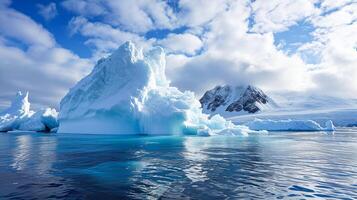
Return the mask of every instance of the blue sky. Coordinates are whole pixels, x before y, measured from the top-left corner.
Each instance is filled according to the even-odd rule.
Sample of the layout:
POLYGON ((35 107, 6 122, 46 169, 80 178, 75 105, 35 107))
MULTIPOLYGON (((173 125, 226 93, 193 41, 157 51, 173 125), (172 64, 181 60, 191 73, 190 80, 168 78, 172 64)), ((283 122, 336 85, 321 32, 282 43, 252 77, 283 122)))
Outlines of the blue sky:
POLYGON ((30 1, 14 0, 2 0, 0 6, 0 109, 7 106, 12 95, 18 90, 30 91, 30 97, 35 106, 40 107, 47 105, 57 107, 61 98, 73 84, 89 73, 96 61, 107 55, 125 41, 130 40, 146 49, 156 45, 163 46, 167 54, 167 67, 166 72, 173 84, 181 89, 193 90, 198 96, 208 89, 218 84, 254 84, 270 92, 293 91, 332 95, 351 99, 351 93, 357 92, 357 76, 355 68, 357 61, 357 32, 357 2, 352 0, 333 1, 329 0, 276 0, 272 1, 218 0, 207 1, 201 0, 172 0, 168 1, 148 0, 129 1, 91 0, 67 0, 63 1, 39 0, 30 1))

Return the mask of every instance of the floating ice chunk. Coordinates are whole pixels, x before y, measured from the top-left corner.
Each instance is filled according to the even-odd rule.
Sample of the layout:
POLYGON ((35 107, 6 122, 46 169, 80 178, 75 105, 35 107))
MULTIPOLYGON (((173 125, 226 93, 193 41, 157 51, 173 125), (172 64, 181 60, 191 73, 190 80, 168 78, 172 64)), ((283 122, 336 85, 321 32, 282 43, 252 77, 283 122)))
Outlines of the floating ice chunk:
POLYGON ((28 119, 28 117, 32 115, 34 112, 30 110, 30 104, 28 100, 28 92, 24 95, 20 90, 15 96, 13 99, 9 108, 0 113, 0 131, 10 131, 18 128, 20 124, 24 121, 28 119))
POLYGON ((25 94, 18 92, 12 101, 11 106, 0 114, 0 131, 11 131, 15 130, 32 131, 47 131, 53 128, 58 127, 57 115, 59 115, 55 109, 48 108, 44 110, 35 113, 35 112, 30 110, 30 104, 28 100, 28 92, 25 94))
POLYGON ((321 127, 318 123, 312 120, 268 120, 256 119, 253 121, 251 121, 245 124, 247 126, 251 129, 256 130, 278 131, 331 131, 335 129, 333 124, 331 120, 326 122, 326 126, 325 128, 321 127))
POLYGON ((171 86, 165 75, 165 55, 162 48, 156 47, 144 52, 140 49, 137 49, 134 44, 130 42, 126 42, 115 51, 112 55, 105 59, 101 59, 94 68, 92 72, 76 84, 61 101, 59 119, 60 124, 57 132, 88 133, 137 134, 192 134, 209 135, 229 133, 240 134, 246 134, 250 132, 249 128, 242 126, 236 126, 232 123, 219 116, 215 116, 208 120, 208 115, 202 114, 202 110, 199 103, 192 92, 181 92, 176 88, 171 86))

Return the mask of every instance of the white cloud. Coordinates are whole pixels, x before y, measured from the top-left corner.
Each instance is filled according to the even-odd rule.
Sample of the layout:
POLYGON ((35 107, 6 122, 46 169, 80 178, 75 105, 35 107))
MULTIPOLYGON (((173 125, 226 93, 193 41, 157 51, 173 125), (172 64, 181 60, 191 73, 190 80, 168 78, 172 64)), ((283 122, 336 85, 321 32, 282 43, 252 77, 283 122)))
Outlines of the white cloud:
POLYGON ((72 34, 79 33, 83 36, 90 38, 84 44, 95 46, 95 57, 99 59, 98 56, 102 56, 112 50, 117 48, 126 41, 132 41, 142 45, 147 45, 145 44, 151 41, 145 41, 145 39, 138 35, 134 33, 123 31, 117 28, 112 27, 111 25, 99 22, 89 22, 86 18, 82 17, 76 17, 71 19, 69 23, 69 27, 72 34))
POLYGON ((161 40, 157 42, 157 44, 163 46, 168 52, 177 53, 181 53, 190 55, 194 55, 198 50, 202 48, 203 44, 201 40, 196 36, 192 34, 188 33, 184 33, 182 34, 169 34, 166 38, 161 40))
POLYGON ((107 16, 108 22, 117 25, 121 26, 125 30, 136 32, 146 32, 152 29, 159 28, 172 28, 171 21, 173 17, 171 9, 164 1, 152 0, 146 1, 108 1, 108 5, 111 11, 111 14, 107 16))
POLYGON ((46 30, 40 25, 35 22, 27 16, 21 13, 6 7, 2 8, 0 6, 0 34, 7 37, 26 43, 28 45, 39 45, 47 47, 51 47, 55 45, 55 42, 51 33, 46 30))
POLYGON ((320 6, 324 13, 325 12, 326 12, 343 7, 344 6, 353 2, 355 2, 355 0, 338 0, 340 1, 332 0, 322 0, 320 6))
POLYGON ((318 14, 318 9, 313 5, 318 1, 314 0, 283 0, 285 1, 277 0, 261 1, 257 0, 251 5, 253 14, 253 18, 255 22, 254 26, 252 27, 251 31, 262 33, 267 32, 274 32, 287 30, 289 26, 295 25, 298 21, 313 15, 318 14))
POLYGON ((57 8, 55 3, 53 2, 52 2, 47 5, 38 4, 39 13, 43 18, 44 16, 45 20, 50 20, 54 18, 55 16, 56 18, 57 12, 57 8))
MULTIPOLYGON (((312 42, 304 44, 298 51, 307 52, 309 56, 317 55, 320 62, 312 66, 312 70, 311 74, 316 86, 315 91, 316 93, 355 98, 355 94, 357 91, 357 73, 356 69, 357 57, 357 37, 357 4, 350 4, 344 3, 342 7, 323 15, 312 17, 310 20, 316 28, 313 33, 314 39, 312 42)), ((340 7, 340 4, 336 5, 332 7, 340 7)), ((322 6, 322 9, 326 9, 326 6, 322 6)))
POLYGON ((11 47, 0 44, 0 87, 3 95, 9 97, 14 95, 17 90, 30 91, 32 102, 39 107, 45 105, 58 107, 59 100, 63 97, 70 87, 82 77, 90 70, 90 63, 84 59, 81 59, 65 49, 58 48, 42 49, 33 50, 32 52, 27 52, 15 47, 11 47), (44 61, 43 58, 47 58, 44 61))
POLYGON ((100 1, 94 0, 66 0, 62 2, 62 6, 68 10, 74 12, 83 16, 93 16, 104 15, 106 12, 105 8, 101 3, 100 1))
POLYGON ((351 4, 343 7, 331 13, 325 15, 317 16, 311 19, 311 21, 315 27, 322 28, 327 28, 342 25, 346 25, 351 23, 357 20, 357 3, 353 4, 351 4))
MULTIPOLYGON (((7 7, 2 7, 0 13, 0 90, 2 91, 1 98, 8 100, 17 90, 30 91, 31 95, 31 99, 37 107, 45 105, 56 106, 57 108, 60 99, 74 83, 90 70, 90 61, 85 59, 80 58, 69 50, 59 47, 53 37, 49 32, 26 15, 7 7), (18 48, 11 40, 17 40, 15 44, 21 43, 18 48)), ((3 99, 1 105, 6 105, 3 99)))
POLYGON ((180 23, 192 27, 206 24, 208 22, 227 9, 228 9, 229 5, 232 1, 228 0, 211 0, 208 2, 205 0, 194 0, 196 1, 188 0, 181 0, 180 2, 179 0, 180 14, 179 12, 180 23))
POLYGON ((87 0, 88 1, 81 0, 77 1, 73 0, 66 0, 61 4, 67 9, 81 15, 81 16, 88 17, 98 16, 102 17, 105 23, 118 27, 125 31, 140 33, 143 33, 153 29, 173 28, 174 21, 176 20, 171 8, 165 1, 155 0, 122 1, 101 0, 97 1, 87 0))

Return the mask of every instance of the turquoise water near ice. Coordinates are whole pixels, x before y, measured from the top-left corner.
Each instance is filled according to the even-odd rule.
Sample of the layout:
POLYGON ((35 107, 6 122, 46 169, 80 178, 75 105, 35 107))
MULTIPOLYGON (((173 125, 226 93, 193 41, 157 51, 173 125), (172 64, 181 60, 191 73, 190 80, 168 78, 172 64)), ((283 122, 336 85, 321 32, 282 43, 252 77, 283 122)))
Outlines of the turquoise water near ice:
POLYGON ((277 199, 357 199, 357 129, 344 128, 333 133, 315 132, 272 132, 267 135, 198 137, 192 136, 133 136, 111 135, 60 134, 26 133, 0 133, 0 199, 141 199, 277 199))

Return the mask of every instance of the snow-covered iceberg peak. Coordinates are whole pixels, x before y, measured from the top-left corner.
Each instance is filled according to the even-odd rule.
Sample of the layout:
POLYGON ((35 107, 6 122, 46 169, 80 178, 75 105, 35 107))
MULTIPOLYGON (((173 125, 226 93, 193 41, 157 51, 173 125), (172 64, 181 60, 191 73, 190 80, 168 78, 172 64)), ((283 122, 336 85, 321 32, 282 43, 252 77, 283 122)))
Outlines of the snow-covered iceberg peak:
POLYGON ((11 106, 7 109, 0 114, 22 115, 25 115, 30 113, 30 104, 28 100, 28 92, 24 93, 23 93, 20 91, 18 91, 16 95, 14 97, 11 102, 11 106))
POLYGON ((194 94, 188 91, 182 92, 176 88, 171 86, 165 75, 165 54, 162 48, 155 47, 145 51, 136 48, 134 44, 130 42, 126 42, 121 46, 110 56, 99 61, 90 74, 77 83, 61 101, 59 119, 60 124, 58 132, 97 133, 136 134, 140 133, 149 134, 202 134, 207 135, 223 133, 238 134, 243 133, 249 133, 249 128, 237 126, 219 116, 213 117, 209 120, 208 115, 202 114, 200 104, 195 98, 194 94))

